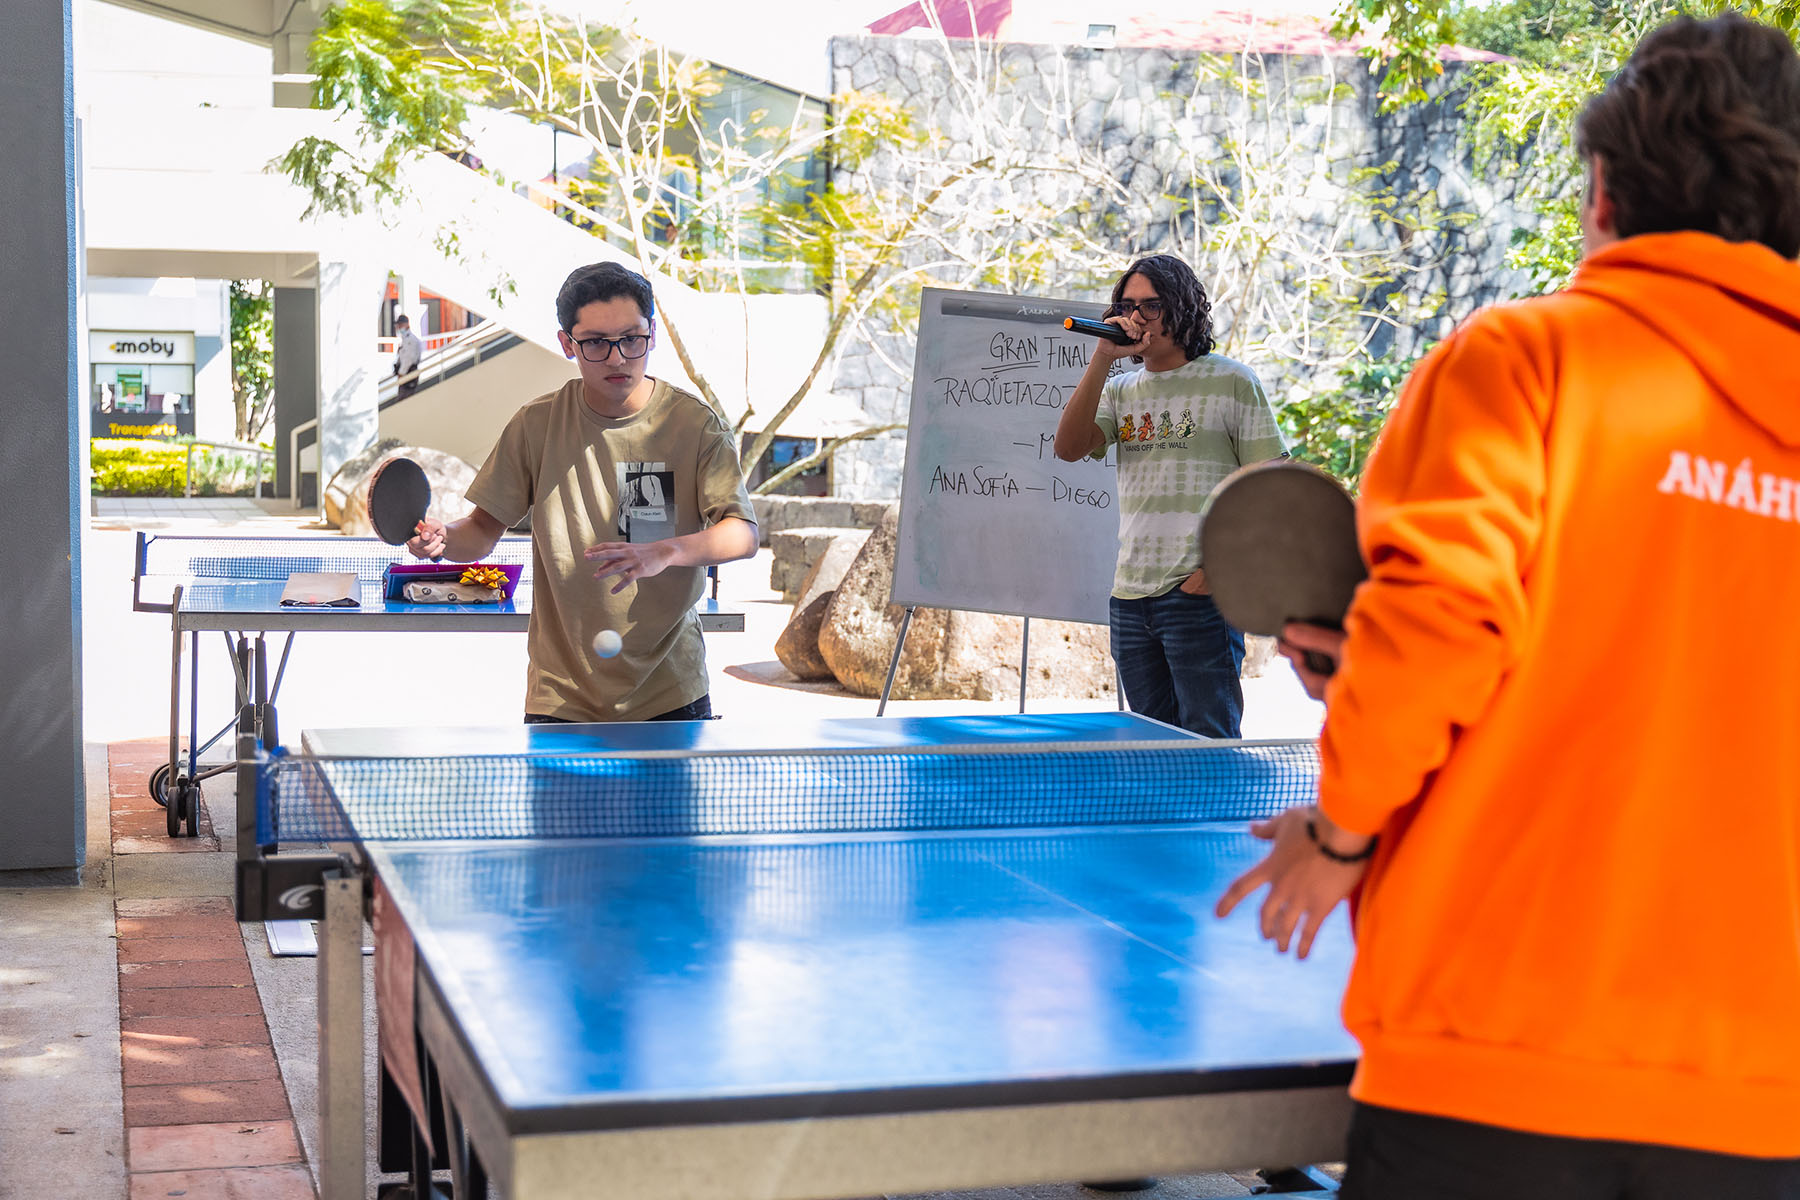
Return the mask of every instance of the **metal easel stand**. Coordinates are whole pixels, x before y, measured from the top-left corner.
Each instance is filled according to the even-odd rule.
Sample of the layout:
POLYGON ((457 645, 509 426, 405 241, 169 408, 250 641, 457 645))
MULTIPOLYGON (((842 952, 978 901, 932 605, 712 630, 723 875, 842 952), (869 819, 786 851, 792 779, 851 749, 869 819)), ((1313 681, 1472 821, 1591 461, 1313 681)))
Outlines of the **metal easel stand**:
POLYGON ((876 713, 878 717, 883 715, 889 698, 910 625, 916 610, 914 606, 908 606, 905 611, 876 713))
MULTIPOLYGON (((884 715, 915 608, 909 605, 905 611, 878 706, 877 717, 884 715)), ((1029 640, 1030 616, 1024 616, 1020 669, 1020 688, 1019 711, 1022 715, 1026 710, 1026 702, 1028 681, 1027 668, 1029 652, 1029 640)))
POLYGON ((1028 681, 1027 669, 1028 665, 1029 645, 1030 617, 1026 615, 1023 620, 1022 646, 1019 673, 1020 688, 1019 707, 1019 713, 1024 714, 1026 710, 1026 704, 1028 681))

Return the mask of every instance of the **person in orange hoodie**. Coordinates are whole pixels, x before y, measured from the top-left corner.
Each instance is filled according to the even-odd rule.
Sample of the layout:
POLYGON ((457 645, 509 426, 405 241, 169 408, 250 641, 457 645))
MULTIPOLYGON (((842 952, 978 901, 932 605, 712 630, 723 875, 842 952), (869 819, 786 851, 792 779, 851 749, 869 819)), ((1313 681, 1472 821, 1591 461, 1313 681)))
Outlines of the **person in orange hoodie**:
POLYGON ((1304 684, 1327 702, 1318 801, 1258 825, 1272 850, 1220 898, 1221 915, 1262 887, 1262 933, 1304 957, 1323 918, 1356 889, 1357 954, 1342 1011, 1364 1050, 1355 1079, 1344 1199, 1800 1198, 1800 624, 1787 618, 1800 599, 1800 123, 1800 56, 1776 30, 1731 15, 1678 20, 1651 33, 1579 119, 1585 258, 1564 292, 1479 312, 1432 352, 1411 376, 1363 480, 1358 533, 1369 570, 1339 633, 1296 624, 1283 637, 1304 684), (1306 672, 1297 655, 1309 647, 1338 657, 1330 679, 1306 672))

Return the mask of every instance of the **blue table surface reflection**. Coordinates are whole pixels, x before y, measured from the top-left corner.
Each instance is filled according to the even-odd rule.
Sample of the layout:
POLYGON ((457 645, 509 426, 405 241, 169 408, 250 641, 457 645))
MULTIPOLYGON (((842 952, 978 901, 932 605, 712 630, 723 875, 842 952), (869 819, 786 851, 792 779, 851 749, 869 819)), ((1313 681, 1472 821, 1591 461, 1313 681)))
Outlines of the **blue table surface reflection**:
POLYGON ((1281 959, 1258 936, 1252 907, 1221 923, 1209 911, 1221 889, 1262 851, 1240 826, 1160 826, 889 835, 813 835, 496 843, 395 843, 368 847, 377 870, 414 934, 424 963, 508 1108, 590 1108, 639 1100, 737 1100, 803 1095, 825 1110, 834 1102, 907 1107, 903 1092, 1065 1078, 1077 1089, 1114 1076, 1232 1072, 1351 1061, 1356 1052, 1337 1015, 1351 950, 1343 917, 1334 916, 1309 962, 1281 959))

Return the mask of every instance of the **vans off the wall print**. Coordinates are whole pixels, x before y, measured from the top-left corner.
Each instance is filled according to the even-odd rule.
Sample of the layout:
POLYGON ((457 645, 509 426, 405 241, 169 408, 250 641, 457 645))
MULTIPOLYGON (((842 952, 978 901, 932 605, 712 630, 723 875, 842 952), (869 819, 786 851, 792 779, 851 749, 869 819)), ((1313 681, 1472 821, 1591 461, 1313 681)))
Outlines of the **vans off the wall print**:
POLYGON ((619 534, 623 541, 643 543, 674 536, 678 529, 678 514, 675 496, 675 474, 664 462, 626 462, 618 464, 619 534))

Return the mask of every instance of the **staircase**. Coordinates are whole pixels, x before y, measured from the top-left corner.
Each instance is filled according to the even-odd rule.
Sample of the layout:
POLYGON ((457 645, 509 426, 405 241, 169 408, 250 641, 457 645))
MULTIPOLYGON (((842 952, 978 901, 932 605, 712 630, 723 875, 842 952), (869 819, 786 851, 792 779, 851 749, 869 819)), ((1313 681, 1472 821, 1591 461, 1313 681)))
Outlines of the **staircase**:
MULTIPOLYGON (((83 120, 83 194, 89 267, 96 274, 271 278, 281 286, 305 285, 321 257, 342 256, 347 245, 467 308, 489 315, 490 327, 430 363, 432 384, 399 401, 390 378, 381 388, 380 433, 443 448, 478 463, 512 410, 571 374, 557 342, 554 298, 569 270, 597 260, 631 261, 619 247, 444 156, 430 155, 406 167, 404 180, 412 198, 397 210, 348 218, 303 218, 307 198, 271 165, 304 135, 328 136, 348 145, 351 133, 334 115, 306 109, 168 108, 153 111, 95 108, 83 120)), ((674 323, 731 420, 750 406, 772 416, 803 379, 829 320, 826 301, 817 295, 708 295, 661 273, 652 275, 663 329, 674 323)), ((651 355, 649 373, 696 391, 664 331, 651 355)), ((391 359, 374 352, 375 297, 371 297, 368 377, 390 377, 391 359)), ((605 217, 557 198, 552 203, 606 229, 605 217)), ((820 396, 841 426, 845 406, 820 396)))

